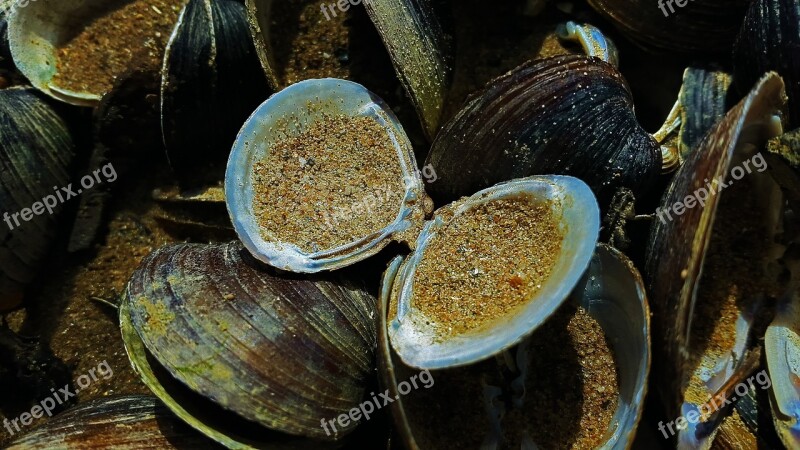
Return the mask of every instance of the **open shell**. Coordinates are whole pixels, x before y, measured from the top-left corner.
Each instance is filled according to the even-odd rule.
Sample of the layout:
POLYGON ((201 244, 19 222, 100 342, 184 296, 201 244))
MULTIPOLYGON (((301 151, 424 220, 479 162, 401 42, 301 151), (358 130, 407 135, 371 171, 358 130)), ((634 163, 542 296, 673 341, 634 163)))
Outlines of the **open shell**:
POLYGON ((415 252, 407 258, 403 269, 397 278, 397 289, 393 296, 398 305, 397 317, 393 318, 389 327, 389 333, 393 347, 407 365, 418 368, 435 369, 465 365, 487 358, 518 343, 544 322, 567 297, 588 266, 599 232, 599 209, 593 194, 586 184, 572 177, 551 176, 526 178, 500 184, 480 192, 469 198, 447 207, 426 224, 418 239, 415 252), (480 204, 526 194, 535 199, 549 202, 563 234, 560 252, 550 275, 533 298, 527 300, 522 309, 505 317, 497 317, 495 323, 478 331, 452 336, 442 336, 423 314, 414 308, 414 277, 417 266, 424 257, 426 248, 438 231, 444 228, 449 220, 480 204))
POLYGON ((378 97, 359 84, 339 79, 306 80, 293 85, 272 96, 253 113, 240 132, 229 158, 225 180, 225 193, 227 206, 235 231, 248 250, 258 259, 277 268, 298 272, 310 273, 340 268, 362 260, 380 251, 393 240, 401 240, 400 233, 418 229, 422 221, 427 198, 411 145, 396 117, 378 97), (394 144, 404 180, 404 199, 394 221, 381 230, 352 243, 335 248, 308 253, 293 244, 264 239, 253 208, 253 174, 255 163, 267 155, 272 145, 283 136, 299 133, 324 115, 335 116, 339 115, 372 117, 382 125, 394 144))
POLYGON ((147 257, 131 278, 120 311, 123 338, 131 361, 146 383, 176 414, 198 430, 224 445, 235 448, 268 443, 289 446, 308 440, 331 441, 339 439, 354 429, 357 422, 327 435, 320 426, 320 420, 347 412, 361 401, 374 364, 375 332, 374 298, 357 287, 334 279, 303 279, 276 275, 265 270, 237 242, 218 245, 175 245, 159 249, 147 257))
MULTIPOLYGON (((617 365, 620 398, 604 443, 599 449, 625 449, 631 446, 641 417, 651 359, 649 321, 649 311, 642 279, 630 261, 618 251, 605 245, 598 245, 586 274, 579 281, 568 302, 582 306, 601 326, 607 335, 617 365)), ((390 329, 388 322, 397 311, 389 311, 393 287, 396 278, 402 271, 402 260, 399 256, 390 265, 385 274, 380 297, 379 354, 381 381, 394 399, 391 410, 396 428, 407 448, 417 450, 426 448, 420 444, 429 440, 426 435, 430 433, 447 433, 449 439, 459 448, 465 448, 464 435, 472 432, 462 427, 474 426, 470 418, 481 415, 485 407, 485 399, 479 396, 467 397, 474 393, 455 382, 446 382, 452 376, 479 377, 495 364, 491 359, 475 365, 431 372, 437 382, 425 387, 431 390, 423 398, 413 391, 408 395, 400 395, 397 384, 409 379, 416 371, 405 365, 392 348, 389 337, 390 329), (459 391, 451 397, 459 398, 459 405, 453 406, 466 408, 455 422, 454 429, 442 430, 414 425, 425 422, 425 418, 414 418, 409 415, 429 409, 429 403, 420 403, 452 390, 459 391)), ((505 434, 507 425, 500 421, 500 434, 505 434)), ((486 422, 492 422, 492 417, 487 415, 486 422)), ((487 423, 483 423, 487 429, 492 427, 487 423)), ((526 380, 530 384, 536 380, 526 380)))
MULTIPOLYGON (((8 19, 8 40, 11 54, 16 66, 34 87, 57 99, 74 105, 85 106, 96 106, 105 92, 74 91, 54 85, 53 80, 58 71, 58 57, 59 47, 73 37, 88 23, 103 13, 113 11, 117 8, 124 6, 126 2, 119 0, 81 0, 71 1, 49 0, 15 1, 8 19)), ((130 48, 129 51, 136 54, 145 48, 130 48)))
MULTIPOLYGON (((713 190, 703 205, 697 205, 667 219, 662 211, 654 221, 645 266, 654 314, 659 317, 653 328, 658 347, 663 351, 659 369, 661 395, 670 417, 685 415, 688 407, 696 409, 700 406, 684 403, 684 394, 693 374, 689 358, 703 356, 691 354, 690 339, 694 330, 692 321, 697 319, 697 293, 721 196, 718 190, 713 190)), ((784 104, 783 82, 772 72, 762 79, 752 92, 709 132, 696 150, 690 153, 687 160, 677 173, 662 202, 665 209, 694 195, 696 190, 712 180, 725 179, 744 158, 752 157, 769 138, 782 133, 778 115, 784 104)), ((707 367, 704 359, 701 366, 711 378, 702 380, 710 396, 739 374, 748 358, 749 335, 753 327, 753 311, 741 310, 736 320, 735 347, 730 349, 730 356, 707 367)), ((717 423, 713 420, 684 428, 680 435, 681 445, 706 448, 712 443, 717 423)), ((760 204, 766 209, 781 202, 773 198, 778 190, 769 172, 747 175, 758 179, 760 188, 751 194, 763 196, 760 204)), ((773 229, 774 212, 764 213, 765 228, 773 229)))

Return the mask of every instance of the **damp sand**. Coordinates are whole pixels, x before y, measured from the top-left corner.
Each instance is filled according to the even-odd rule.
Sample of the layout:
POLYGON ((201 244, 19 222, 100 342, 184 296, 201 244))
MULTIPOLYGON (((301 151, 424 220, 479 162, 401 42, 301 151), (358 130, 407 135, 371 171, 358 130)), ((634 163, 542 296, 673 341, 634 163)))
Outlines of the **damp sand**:
POLYGON ((97 18, 58 49, 58 70, 52 82, 60 88, 76 92, 104 93, 110 91, 113 86, 115 78, 135 66, 160 67, 166 45, 185 0, 136 0, 97 18))
POLYGON ((454 218, 432 238, 415 273, 414 288, 415 306, 445 334, 456 335, 476 330, 515 312, 538 291, 551 272, 560 252, 563 235, 548 203, 534 203, 529 198, 520 197, 486 202, 454 218))
MULTIPOLYGON (((520 449, 523 439, 532 441, 542 450, 589 450, 599 447, 606 435, 617 407, 619 394, 617 370, 611 349, 600 325, 582 308, 565 304, 524 343, 529 366, 525 380, 526 395, 521 408, 512 406, 509 381, 519 376, 517 372, 509 375, 508 368, 497 363, 498 359, 492 358, 466 367, 432 372, 436 382, 431 388, 414 390, 402 400, 419 448, 432 449, 463 448, 476 449, 492 435, 492 424, 485 405, 485 386, 505 390, 494 402, 496 412, 503 412, 500 421, 501 436, 494 435, 493 439, 501 441, 500 449, 520 449)), ((414 373, 401 365, 398 369, 398 379, 406 379, 414 373)))
POLYGON ((269 155, 254 166, 254 208, 266 240, 292 243, 307 252, 330 249, 354 242, 384 228, 396 219, 404 194, 403 177, 397 154, 392 142, 382 126, 372 118, 363 117, 330 116, 316 122, 301 134, 278 141, 270 149, 269 155))
POLYGON ((688 362, 692 372, 685 395, 686 400, 696 404, 703 404, 711 398, 701 374, 714 367, 720 359, 729 357, 734 346, 736 337, 736 321, 740 311, 751 309, 760 297, 780 297, 782 290, 776 274, 766 273, 763 261, 767 258, 770 245, 764 219, 763 206, 752 192, 756 190, 748 178, 731 185, 721 198, 698 290, 690 338, 690 354, 695 356, 688 362))

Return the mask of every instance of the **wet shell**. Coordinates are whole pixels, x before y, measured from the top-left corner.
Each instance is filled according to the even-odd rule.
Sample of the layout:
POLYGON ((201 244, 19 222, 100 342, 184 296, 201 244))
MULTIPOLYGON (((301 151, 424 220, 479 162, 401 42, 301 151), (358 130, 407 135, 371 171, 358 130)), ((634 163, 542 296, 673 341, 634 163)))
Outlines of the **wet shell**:
POLYGON ((734 40, 747 6, 747 0, 695 0, 683 2, 684 6, 680 7, 674 2, 669 1, 657 2, 653 0, 589 0, 589 4, 599 13, 608 19, 633 41, 645 47, 660 51, 669 50, 688 53, 701 52, 727 52, 734 40))
POLYGON ((690 67, 684 72, 682 89, 680 94, 681 118, 681 126, 679 136, 679 147, 681 158, 685 160, 689 154, 702 140, 709 130, 723 118, 728 111, 729 93, 732 80, 730 74, 720 70, 708 70, 701 68, 690 67))
MULTIPOLYGON (((234 0, 191 0, 183 10, 167 47, 162 70, 161 101, 161 126, 170 164, 184 185, 202 183, 203 173, 196 169, 221 167, 227 159, 231 147, 242 124, 248 116, 269 94, 268 86, 260 67, 249 33, 244 5, 234 0)), ((209 177, 213 180, 222 179, 222 171, 214 171, 209 177)))
POLYGON ((437 182, 430 186, 436 201, 451 201, 501 181, 537 174, 558 174, 575 176, 588 183, 603 204, 620 187, 630 188, 637 194, 643 192, 661 169, 661 155, 657 142, 637 123, 633 110, 631 94, 621 74, 611 65, 596 58, 583 56, 561 56, 527 63, 489 84, 484 91, 474 96, 452 121, 446 124, 434 143, 426 162, 433 166, 439 176, 437 182))
POLYGON ((775 71, 783 77, 789 99, 789 125, 786 129, 793 129, 800 126, 800 0, 755 0, 750 5, 735 44, 733 53, 736 85, 742 94, 748 92, 759 79, 768 71, 775 71))
MULTIPOLYGON (((381 322, 379 326, 379 366, 382 384, 396 400, 390 406, 396 429, 408 449, 441 450, 424 446, 428 442, 441 440, 432 438, 431 433, 444 433, 455 448, 476 448, 475 442, 467 442, 467 436, 474 435, 476 426, 486 433, 483 443, 498 443, 497 439, 515 434, 522 430, 512 429, 521 425, 538 426, 535 422, 528 424, 515 423, 503 420, 504 402, 499 398, 491 399, 503 393, 511 395, 522 393, 536 389, 535 380, 523 380, 524 386, 519 385, 520 379, 514 379, 506 390, 487 384, 504 364, 504 358, 491 359, 468 366, 428 372, 428 376, 434 380, 430 385, 420 386, 406 395, 401 395, 401 384, 406 384, 419 372, 403 363, 390 344, 389 322, 396 311, 390 311, 390 298, 396 286, 395 278, 402 269, 402 260, 398 256, 390 265, 385 274, 379 303, 381 322), (411 417, 431 410, 436 399, 458 399, 452 407, 461 412, 451 420, 452 428, 444 430, 419 425, 427 423, 425 417, 411 417)), ((631 447, 641 415, 651 360, 649 311, 642 279, 633 265, 625 256, 611 247, 599 245, 587 272, 577 285, 568 302, 583 307, 602 327, 612 348, 617 369, 620 395, 618 406, 601 448, 624 449, 631 447)), ((518 368, 526 366, 518 349, 515 363, 518 368)), ((517 348, 533 343, 534 334, 517 348)), ((528 357, 536 358, 535 354, 528 353, 528 357)), ((420 373, 418 379, 423 381, 420 373)))
POLYGON ((12 441, 7 448, 16 450, 51 449, 56 448, 68 450, 75 449, 100 448, 129 449, 133 450, 190 448, 195 449, 211 449, 218 448, 213 442, 198 434, 179 420, 153 396, 120 396, 118 397, 107 397, 87 402, 56 416, 34 430, 12 441))
MULTIPOLYGON (((670 416, 677 417, 687 412, 680 409, 691 372, 688 362, 690 357, 690 343, 696 311, 697 287, 701 277, 720 198, 719 190, 714 190, 702 206, 687 208, 682 215, 672 213, 670 221, 661 211, 654 221, 649 242, 645 269, 654 317, 654 336, 657 348, 663 352, 657 372, 661 396, 670 416)), ((773 73, 761 80, 752 93, 728 113, 725 118, 710 131, 677 173, 662 202, 662 209, 667 209, 678 202, 682 202, 711 180, 727 177, 733 167, 744 157, 750 157, 761 148, 768 138, 781 133, 780 121, 777 116, 784 104, 783 85, 779 77, 773 73)), ((702 426, 690 427, 681 432, 681 443, 704 447, 710 445, 715 426, 702 426)), ((752 327, 749 311, 740 311, 742 319, 736 325, 737 348, 732 350, 741 357, 746 350, 739 348, 752 327)), ((739 358, 731 368, 726 362, 725 370, 708 383, 716 385, 730 378, 745 358, 739 358)), ((762 203, 767 206, 773 204, 765 198, 762 203)))
POLYGON ((238 242, 218 245, 173 245, 158 250, 146 257, 129 282, 121 309, 123 336, 131 360, 149 387, 181 418, 210 437, 228 446, 252 445, 256 443, 298 441, 300 436, 330 441, 340 438, 354 429, 356 422, 328 436, 319 425, 322 418, 334 418, 359 404, 373 369, 376 334, 374 298, 355 287, 332 279, 302 279, 268 272, 250 256, 238 242), (184 399, 159 372, 165 370, 173 377, 210 401, 209 406, 184 399), (262 425, 236 427, 237 416, 262 425), (237 414, 222 413, 223 409, 237 414))
POLYGON ((453 52, 448 38, 444 32, 434 9, 432 0, 385 0, 385 1, 364 1, 367 12, 375 25, 390 55, 399 78, 416 109, 426 133, 432 139, 439 129, 442 112, 452 76, 453 64, 453 52))
POLYGON ((32 281, 47 255, 51 243, 57 231, 57 216, 62 207, 60 201, 53 209, 52 214, 46 210, 32 216, 29 221, 20 220, 21 214, 16 216, 19 224, 15 223, 14 214, 30 207, 47 196, 55 194, 54 187, 59 189, 69 184, 69 167, 73 158, 74 146, 69 130, 59 115, 31 89, 14 89, 0 90, 0 204, 0 208, 9 215, 8 221, 0 227, 0 311, 19 304, 25 285, 32 281))
POLYGON ((357 83, 339 79, 328 78, 307 80, 295 84, 274 95, 256 109, 244 125, 235 143, 228 162, 225 179, 225 195, 227 208, 237 235, 251 254, 261 261, 279 269, 302 273, 311 273, 342 268, 374 255, 393 241, 404 242, 413 241, 426 215, 433 208, 426 194, 410 141, 397 118, 384 102, 376 95, 357 83), (307 251, 292 243, 282 242, 276 237, 263 235, 254 206, 254 168, 257 162, 266 157, 275 143, 285 136, 295 136, 326 116, 369 117, 378 122, 392 141, 404 181, 398 187, 404 195, 394 220, 383 228, 360 237, 354 242, 332 248, 315 251, 307 251))
POLYGON ((520 342, 546 320, 566 299, 588 265, 595 247, 599 231, 599 210, 596 200, 586 184, 575 178, 560 176, 541 176, 521 179, 499 184, 439 210, 431 221, 427 222, 417 241, 415 252, 410 255, 396 279, 397 289, 392 292, 392 301, 398 305, 397 316, 392 318, 388 329, 393 347, 406 365, 426 369, 437 369, 467 365, 490 357, 520 342), (552 272, 542 283, 540 289, 524 301, 523 305, 501 317, 497 317, 485 325, 460 334, 450 335, 437 326, 436 321, 415 305, 414 279, 417 269, 424 260, 426 251, 438 233, 443 233, 454 219, 480 205, 511 198, 524 198, 531 204, 546 202, 557 223, 562 235, 552 272))

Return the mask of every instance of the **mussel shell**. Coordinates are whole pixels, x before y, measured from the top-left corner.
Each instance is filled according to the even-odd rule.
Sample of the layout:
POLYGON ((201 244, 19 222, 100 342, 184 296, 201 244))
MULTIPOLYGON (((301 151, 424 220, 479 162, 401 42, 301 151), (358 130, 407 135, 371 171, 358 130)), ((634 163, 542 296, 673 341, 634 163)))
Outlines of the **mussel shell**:
POLYGON ((612 65, 593 57, 568 55, 529 62, 490 83, 484 91, 473 97, 454 119, 445 125, 434 144, 425 164, 432 164, 439 178, 430 187, 434 199, 441 202, 451 201, 502 181, 531 175, 548 174, 572 175, 587 182, 604 205, 618 187, 628 187, 637 195, 645 190, 661 169, 661 154, 657 143, 637 122, 633 110, 631 94, 622 76, 612 65))
POLYGON ((729 93, 732 80, 729 73, 719 70, 690 67, 684 71, 682 90, 680 94, 681 118, 681 125, 679 137, 679 148, 682 159, 686 159, 691 151, 700 143, 709 130, 721 120, 728 111, 729 93))
POLYGON ((646 0, 589 0, 589 4, 599 13, 616 25, 626 36, 639 45, 658 51, 671 50, 685 53, 706 52, 727 52, 734 40, 744 14, 748 0, 683 0, 683 6, 677 6, 678 2, 646 0))
POLYGON ((468 365, 488 358, 518 343, 544 322, 566 299, 588 266, 598 239, 600 220, 599 208, 593 194, 586 184, 576 178, 563 176, 535 176, 499 184, 439 210, 431 221, 427 222, 418 238, 414 253, 410 254, 403 268, 394 282, 398 283, 397 290, 392 292, 392 300, 398 304, 397 316, 390 323, 389 332, 393 348, 407 365, 423 369, 438 369, 468 365), (495 319, 491 324, 460 335, 445 336, 429 324, 430 320, 415 307, 414 288, 415 273, 434 237, 448 226, 450 220, 481 204, 525 195, 537 202, 548 204, 563 236, 551 273, 536 292, 516 311, 495 319))
POLYGON ((35 215, 27 222, 20 220, 18 227, 12 216, 49 195, 54 195, 54 187, 60 188, 69 184, 69 170, 74 154, 74 144, 68 128, 60 116, 31 89, 12 88, 0 91, 0 208, 10 217, 0 228, 0 310, 14 306, 19 302, 24 286, 32 280, 45 259, 57 231, 57 216, 62 207, 59 201, 52 214, 46 210, 41 214, 35 215))
MULTIPOLYGON (((645 269, 654 317, 654 334, 658 348, 662 350, 659 371, 661 396, 671 417, 681 416, 679 405, 682 400, 689 347, 690 328, 696 299, 696 287, 699 281, 720 197, 716 190, 701 207, 687 208, 683 214, 671 216, 672 220, 654 220, 648 246, 645 269)), ((782 80, 772 72, 760 81, 753 92, 728 113, 724 119, 713 128, 681 167, 662 200, 665 209, 678 202, 682 202, 710 180, 727 176, 737 153, 752 150, 751 144, 758 148, 780 129, 775 116, 785 104, 782 80)))
POLYGON ((272 96, 259 107, 245 123, 230 154, 225 179, 226 205, 236 233, 245 246, 257 259, 278 269, 301 273, 311 273, 342 268, 371 257, 394 241, 412 243, 426 215, 432 207, 426 194, 411 143, 398 119, 381 98, 358 83, 334 78, 304 80, 294 84, 272 96), (283 242, 271 236, 265 236, 253 206, 255 195, 253 185, 255 164, 267 156, 274 144, 284 137, 297 135, 324 116, 370 117, 380 124, 394 145, 399 165, 405 182, 403 202, 399 205, 395 220, 383 228, 360 237, 354 242, 337 247, 318 251, 306 251, 291 243, 283 242))
POLYGON ((800 444, 800 393, 797 382, 800 377, 800 296, 793 294, 789 301, 779 305, 778 313, 766 332, 764 342, 764 346, 769 373, 772 384, 772 393, 770 397, 774 422, 777 433, 787 448, 798 448, 800 444))
POLYGON ((416 109, 426 133, 431 140, 439 129, 441 116, 451 80, 454 62, 453 50, 433 7, 433 0, 384 0, 382 1, 364 1, 365 6, 389 53, 399 78, 416 109))
MULTIPOLYGON (((132 361, 148 385, 180 416, 186 418, 188 406, 177 404, 156 377, 148 376, 152 362, 142 355, 142 344, 157 362, 179 381, 216 404, 266 428, 298 436, 335 440, 352 430, 357 424, 353 423, 329 437, 320 426, 321 418, 334 418, 356 406, 361 401, 366 384, 373 371, 376 338, 374 298, 357 287, 332 279, 305 279, 275 275, 258 264, 238 242, 217 245, 173 245, 159 249, 146 257, 129 282, 121 309, 123 336, 132 361)), ((222 436, 211 427, 199 426, 196 420, 189 420, 189 424, 228 446, 235 437, 222 436)), ((262 428, 261 436, 269 435, 269 430, 262 428)))
POLYGON ((741 92, 748 92, 767 71, 775 71, 783 78, 789 99, 789 125, 786 129, 793 129, 800 126, 800 0, 754 0, 750 5, 735 44, 733 54, 736 85, 741 92))
MULTIPOLYGON (((620 252, 606 245, 599 245, 588 269, 570 296, 569 302, 584 307, 605 331, 617 365, 620 397, 603 448, 624 450, 632 445, 642 413, 651 359, 650 334, 650 314, 642 278, 631 262, 620 252)), ((460 439, 471 431, 458 427, 475 426, 470 418, 476 411, 465 411, 463 422, 460 416, 453 421, 454 429, 443 430, 417 425, 426 422, 424 418, 410 417, 411 411, 425 411, 430 405, 420 403, 420 399, 413 390, 409 395, 400 395, 397 384, 410 378, 417 371, 403 363, 390 344, 388 322, 397 312, 389 311, 394 279, 402 269, 402 260, 399 256, 390 265, 385 274, 379 302, 380 316, 378 343, 379 366, 382 385, 395 400, 390 406, 395 426, 406 447, 415 450, 426 448, 420 445, 430 433, 448 433, 455 448, 467 448, 460 439)), ((479 377, 494 361, 490 360, 468 366, 430 372, 437 382, 427 388, 434 392, 426 393, 427 399, 450 391, 449 398, 459 398, 459 404, 453 407, 483 410, 485 399, 481 397, 469 397, 465 388, 449 378, 459 372, 466 376, 479 377), (452 395, 454 390, 462 395, 452 395)), ((527 380, 527 389, 535 389, 535 380, 527 380)))
MULTIPOLYGON (((8 20, 8 42, 15 65, 30 82, 35 87, 51 97, 74 105, 94 107, 99 103, 104 92, 73 91, 54 85, 52 81, 58 70, 58 48, 73 37, 88 23, 102 13, 112 11, 126 2, 116 0, 78 0, 66 2, 57 0, 36 0, 32 1, 14 1, 8 20)), ((130 52, 136 52, 141 49, 131 48, 130 52)))
POLYGON ((37 428, 9 443, 7 449, 67 449, 106 448, 138 450, 143 449, 215 449, 219 447, 178 420, 157 398, 149 396, 119 396, 102 398, 84 403, 52 418, 37 428))
POLYGON ((274 24, 272 14, 274 0, 245 0, 245 4, 247 13, 247 19, 253 42, 262 68, 265 74, 267 80, 273 90, 278 91, 285 87, 280 80, 278 65, 275 58, 275 51, 272 45, 271 35, 274 24))
POLYGON ((239 129, 248 116, 269 94, 268 85, 261 70, 249 32, 244 4, 234 0, 190 0, 182 12, 167 47, 162 70, 161 101, 161 126, 170 164, 184 184, 203 183, 198 168, 215 168, 211 178, 222 179, 222 168, 239 129))

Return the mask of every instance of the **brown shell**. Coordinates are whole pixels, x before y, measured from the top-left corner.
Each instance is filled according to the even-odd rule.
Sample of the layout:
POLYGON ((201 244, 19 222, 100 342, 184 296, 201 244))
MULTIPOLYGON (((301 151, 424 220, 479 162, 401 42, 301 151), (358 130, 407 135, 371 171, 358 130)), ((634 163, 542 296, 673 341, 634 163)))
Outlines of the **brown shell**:
POLYGON ((68 449, 101 449, 105 448, 138 450, 157 449, 215 449, 219 447, 178 420, 157 398, 149 396, 122 396, 118 397, 106 397, 84 403, 50 419, 35 429, 9 443, 8 449, 20 450, 51 449, 55 448, 68 449))
MULTIPOLYGON (((374 298, 356 287, 331 278, 302 278, 270 272, 254 260, 238 242, 217 245, 173 245, 157 250, 147 257, 133 275, 128 285, 121 313, 133 326, 135 336, 123 334, 134 365, 151 364, 133 355, 131 349, 138 337, 155 360, 173 376, 191 389, 226 409, 270 429, 294 435, 333 441, 353 430, 357 424, 353 423, 327 436, 320 424, 322 418, 334 418, 358 405, 373 371, 376 336, 374 298)), ((150 386, 158 393, 162 386, 150 386)), ((172 399, 164 399, 172 407, 172 399)))
MULTIPOLYGON (((720 197, 718 191, 708 197, 704 207, 687 208, 682 215, 673 214, 671 220, 654 219, 648 247, 645 270, 654 318, 654 347, 663 355, 655 360, 661 365, 653 371, 660 376, 659 386, 666 406, 675 417, 679 416, 678 406, 682 398, 685 366, 688 357, 690 324, 694 308, 696 289, 701 273, 720 197)), ((666 208, 683 200, 711 180, 728 175, 736 150, 740 140, 755 137, 756 149, 764 144, 769 136, 769 130, 763 130, 759 133, 743 133, 747 127, 759 123, 777 113, 786 104, 782 80, 773 72, 762 79, 754 90, 734 108, 707 135, 695 151, 691 153, 676 175, 661 203, 666 208)))

